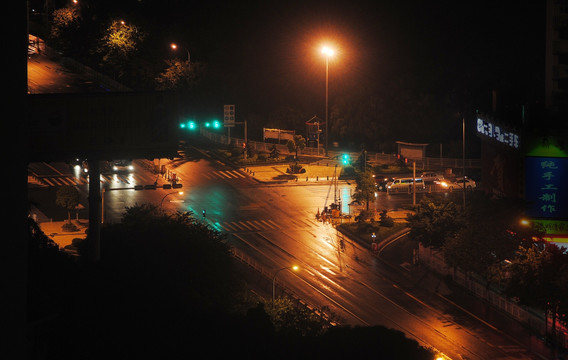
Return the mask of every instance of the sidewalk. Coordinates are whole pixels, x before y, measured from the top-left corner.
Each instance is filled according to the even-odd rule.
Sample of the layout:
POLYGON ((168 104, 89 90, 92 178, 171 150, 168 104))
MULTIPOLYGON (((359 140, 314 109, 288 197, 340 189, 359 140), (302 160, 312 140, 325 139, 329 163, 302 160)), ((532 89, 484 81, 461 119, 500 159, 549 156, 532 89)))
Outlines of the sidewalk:
MULTIPOLYGON (((413 254, 408 252, 400 251, 399 245, 408 240, 402 239, 383 248, 380 256, 377 252, 374 256, 393 270, 390 276, 397 278, 400 283, 412 289, 434 294, 455 307, 493 328, 503 336, 513 341, 520 347, 527 348, 534 354, 543 359, 564 359, 561 352, 555 354, 556 350, 547 345, 543 339, 530 332, 519 322, 483 300, 476 297, 466 289, 452 282, 447 282, 445 278, 431 270, 419 264, 413 265, 413 254), (402 264, 409 265, 404 268, 402 264)), ((364 246, 364 241, 354 234, 344 232, 345 236, 364 246)), ((390 242, 397 234, 383 240, 383 244, 390 242)))
POLYGON ((72 220, 72 223, 76 225, 78 230, 74 232, 68 232, 63 230, 62 228, 66 221, 41 222, 39 225, 42 231, 59 246, 60 249, 72 254, 76 254, 76 249, 72 246, 75 239, 79 239, 83 240, 87 237, 88 220, 81 219, 77 220, 72 220))
POLYGON ((280 164, 262 165, 250 165, 239 169, 261 183, 268 184, 299 184, 303 183, 314 184, 329 184, 330 181, 334 180, 334 175, 338 177, 341 171, 341 167, 330 166, 311 164, 302 165, 306 172, 299 174, 289 174, 285 172, 289 166, 289 163, 278 163, 280 164))
POLYGON ((64 231, 63 228, 65 221, 53 221, 44 214, 37 208, 35 206, 31 206, 30 213, 36 221, 45 235, 54 241, 58 245, 60 249, 73 253, 76 251, 71 248, 65 249, 65 247, 71 246, 74 239, 84 239, 87 237, 88 221, 87 219, 74 219, 70 221, 77 226, 77 231, 72 232, 64 231))

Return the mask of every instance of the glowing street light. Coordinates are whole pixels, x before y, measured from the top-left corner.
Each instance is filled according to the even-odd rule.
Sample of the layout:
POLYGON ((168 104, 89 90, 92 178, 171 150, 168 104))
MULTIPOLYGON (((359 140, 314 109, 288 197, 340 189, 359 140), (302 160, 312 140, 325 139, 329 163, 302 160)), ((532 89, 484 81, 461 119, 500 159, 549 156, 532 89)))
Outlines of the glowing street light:
POLYGON ((185 193, 182 191, 176 191, 168 193, 161 199, 160 205, 160 209, 162 209, 164 200, 170 195, 175 194, 182 195, 185 193))
POLYGON ((325 45, 321 47, 321 52, 324 56, 326 61, 326 73, 325 106, 325 125, 326 129, 325 142, 325 155, 328 156, 328 140, 329 136, 328 127, 329 129, 328 122, 329 122, 328 115, 328 86, 329 64, 329 59, 335 56, 335 50, 329 46, 325 45))
POLYGON ((333 57, 335 54, 335 50, 332 48, 328 46, 323 46, 321 49, 322 54, 329 58, 329 57, 333 57))
MULTIPOLYGON (((188 49, 186 49, 188 57, 188 70, 191 71, 190 60, 190 53, 188 49)), ((170 46, 171 49, 175 51, 178 49, 178 45, 175 43, 171 43, 170 46)))
POLYGON ((289 270, 297 271, 299 270, 299 266, 295 265, 292 266, 284 267, 276 271, 273 278, 272 300, 272 305, 274 305, 275 297, 275 282, 277 274, 281 271, 284 270, 288 269, 289 270))

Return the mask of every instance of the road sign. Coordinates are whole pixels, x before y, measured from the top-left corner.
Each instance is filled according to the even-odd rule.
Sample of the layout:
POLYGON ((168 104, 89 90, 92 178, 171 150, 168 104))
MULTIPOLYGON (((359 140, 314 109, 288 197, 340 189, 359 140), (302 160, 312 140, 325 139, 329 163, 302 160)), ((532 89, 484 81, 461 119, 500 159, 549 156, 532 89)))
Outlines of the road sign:
POLYGON ((234 127, 235 125, 235 105, 224 105, 224 127, 234 127))

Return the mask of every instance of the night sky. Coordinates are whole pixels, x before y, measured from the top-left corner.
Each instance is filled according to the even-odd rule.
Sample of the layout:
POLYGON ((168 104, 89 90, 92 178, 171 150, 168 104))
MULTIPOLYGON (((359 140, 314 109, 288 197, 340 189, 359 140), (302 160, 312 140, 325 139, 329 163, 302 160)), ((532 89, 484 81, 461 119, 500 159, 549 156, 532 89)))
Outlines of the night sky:
MULTIPOLYGON (((520 1, 516 2, 486 1, 465 2, 457 1, 412 1, 311 1, 301 2, 279 1, 237 2, 211 1, 178 13, 169 30, 173 33, 184 33, 195 61, 205 61, 233 86, 226 96, 241 96, 256 104, 293 104, 312 101, 322 97, 324 86, 325 62, 318 52, 319 46, 326 40, 336 45, 339 51, 337 58, 330 63, 330 98, 362 89, 372 92, 389 91, 384 87, 400 78, 414 83, 418 92, 466 92, 479 101, 489 101, 491 89, 499 89, 503 96, 521 96, 523 101, 542 95, 542 88, 534 89, 542 79, 544 52, 544 7, 541 1, 520 1)), ((164 9, 164 16, 169 17, 169 12, 164 9)))
MULTIPOLYGON (((217 91, 221 102, 238 102, 244 106, 269 111, 276 106, 295 106, 310 107, 310 103, 322 102, 325 74, 325 62, 317 50, 325 40, 338 46, 339 55, 330 65, 330 100, 356 91, 383 92, 397 79, 408 79, 418 91, 426 92, 466 94, 472 98, 472 106, 491 100, 491 89, 499 89, 505 98, 511 96, 526 102, 542 96, 542 79, 544 59, 544 2, 537 0, 507 1, 345 1, 230 1, 226 0, 198 1, 169 0, 165 1, 137 0, 109 1, 99 0, 95 6, 110 17, 129 17, 151 31, 156 43, 174 41, 184 44, 190 51, 192 61, 206 63, 218 87, 217 91)), ((323 104, 311 106, 321 114, 323 104)), ((167 57, 167 50, 165 46, 162 50, 167 57)))
MULTIPOLYGON (((271 114, 283 108, 294 108, 309 117, 325 115, 325 60, 318 50, 325 41, 337 47, 338 55, 330 61, 329 84, 330 107, 344 99, 362 99, 373 97, 393 101, 393 96, 419 99, 422 94, 427 94, 440 103, 447 102, 455 113, 490 112, 493 89, 498 91, 499 116, 507 122, 507 116, 518 122, 521 104, 532 110, 542 106, 544 91, 545 2, 540 0, 502 1, 479 0, 475 1, 421 0, 391 1, 282 1, 278 0, 248 1, 215 0, 209 1, 164 0, 83 0, 82 4, 101 26, 113 19, 123 19, 136 25, 147 34, 143 50, 137 57, 146 58, 149 63, 164 64, 164 59, 174 57, 168 45, 174 41, 191 52, 191 61, 206 64, 207 76, 197 100, 190 105, 198 112, 222 112, 222 104, 236 104, 239 119, 254 113, 258 123, 268 124, 271 114)), ((177 53, 183 60, 186 56, 184 50, 177 53)))

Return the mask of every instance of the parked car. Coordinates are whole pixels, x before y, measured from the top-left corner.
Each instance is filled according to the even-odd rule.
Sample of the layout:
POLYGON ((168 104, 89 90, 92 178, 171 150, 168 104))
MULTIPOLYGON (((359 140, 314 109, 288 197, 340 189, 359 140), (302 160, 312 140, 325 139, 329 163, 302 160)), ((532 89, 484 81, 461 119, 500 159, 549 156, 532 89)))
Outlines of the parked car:
POLYGON ((447 183, 447 186, 450 191, 457 190, 463 190, 464 188, 464 180, 465 182, 465 189, 468 190, 472 190, 476 188, 476 184, 474 180, 466 178, 456 178, 453 182, 447 183))
POLYGON ((422 173, 421 177, 425 183, 433 183, 436 181, 440 181, 444 179, 444 176, 435 172, 426 172, 422 173))

